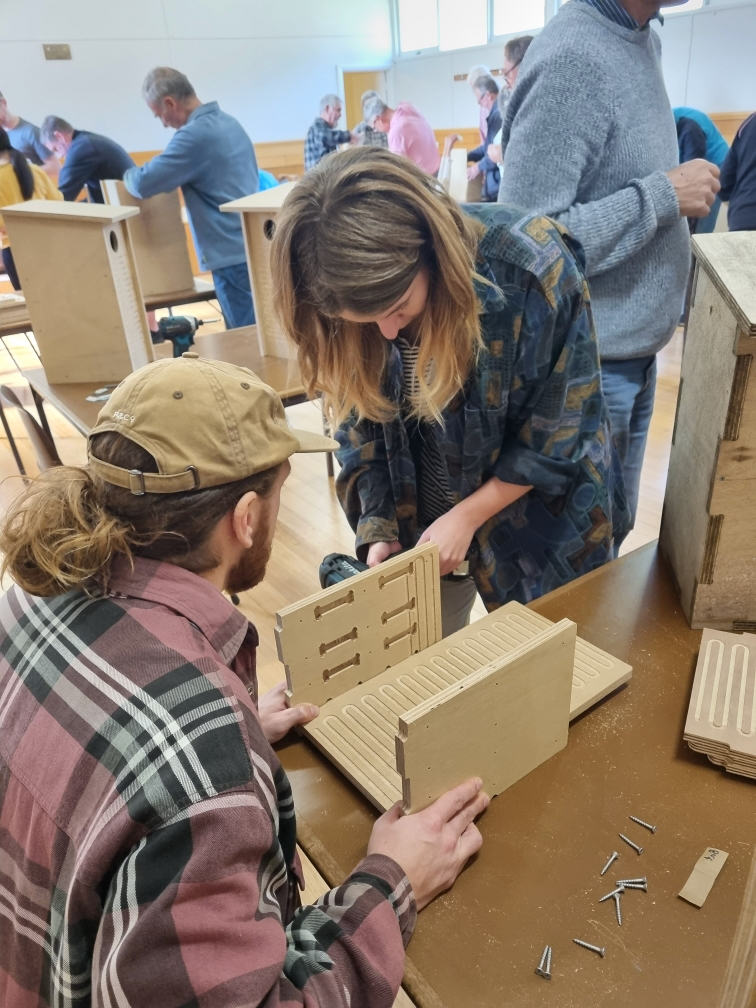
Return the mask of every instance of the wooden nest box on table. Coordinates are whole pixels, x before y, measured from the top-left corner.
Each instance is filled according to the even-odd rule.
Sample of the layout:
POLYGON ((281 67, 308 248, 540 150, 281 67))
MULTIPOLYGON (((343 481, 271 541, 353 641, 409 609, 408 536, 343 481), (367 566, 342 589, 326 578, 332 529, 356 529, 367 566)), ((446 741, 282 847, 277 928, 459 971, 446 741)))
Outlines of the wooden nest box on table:
POLYGON ((319 716, 302 730, 381 811, 402 800, 405 812, 416 812, 436 800, 443 792, 473 776, 480 776, 489 795, 501 792, 567 745, 569 721, 630 678, 631 667, 576 637, 576 625, 567 619, 555 624, 518 603, 509 603, 442 641, 438 547, 427 543, 278 612, 276 634, 279 657, 285 665, 290 703, 310 702, 320 707, 319 716))
POLYGON ((659 545, 675 576, 685 614, 692 628, 710 627, 720 630, 756 630, 756 371, 752 365, 756 342, 756 232, 735 232, 693 236, 693 249, 696 262, 659 545))
POLYGON ((38 200, 32 200, 3 208, 3 215, 47 380, 51 383, 115 383, 154 359, 132 240, 125 221, 139 214, 138 207, 38 200))

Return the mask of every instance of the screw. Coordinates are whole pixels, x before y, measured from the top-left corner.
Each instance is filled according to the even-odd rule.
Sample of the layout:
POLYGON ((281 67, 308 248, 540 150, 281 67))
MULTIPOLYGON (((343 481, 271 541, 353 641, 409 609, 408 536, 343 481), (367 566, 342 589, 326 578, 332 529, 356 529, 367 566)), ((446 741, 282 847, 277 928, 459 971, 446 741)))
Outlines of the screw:
POLYGON ((621 880, 616 880, 616 885, 637 884, 647 884, 647 880, 645 876, 641 878, 637 878, 621 880))
POLYGON ((622 893, 624 889, 624 885, 619 884, 617 889, 614 890, 601 898, 598 902, 603 902, 609 899, 614 897, 618 894, 622 893))
POLYGON ((542 954, 539 965, 534 972, 546 979, 550 979, 551 949, 550 945, 546 945, 542 954))
POLYGON ((643 821, 638 818, 633 816, 629 816, 630 820, 631 820, 647 829, 654 834, 657 831, 657 827, 649 824, 643 821))
POLYGON ((620 833, 619 835, 621 839, 622 839, 640 855, 643 851, 643 847, 636 844, 632 841, 626 836, 620 833))
POLYGON ((641 891, 647 892, 648 890, 647 883, 637 883, 627 882, 622 884, 625 889, 643 890, 641 891))
POLYGON ((574 943, 586 948, 599 954, 602 958, 605 957, 605 948, 595 946, 578 939, 573 939, 574 943))
POLYGON ((605 874, 614 861, 619 858, 619 852, 614 851, 604 867, 600 873, 601 877, 605 874))
POLYGON ((619 894, 615 894, 614 896, 616 911, 617 921, 619 926, 623 925, 622 924, 622 920, 621 909, 620 905, 621 893, 619 894))

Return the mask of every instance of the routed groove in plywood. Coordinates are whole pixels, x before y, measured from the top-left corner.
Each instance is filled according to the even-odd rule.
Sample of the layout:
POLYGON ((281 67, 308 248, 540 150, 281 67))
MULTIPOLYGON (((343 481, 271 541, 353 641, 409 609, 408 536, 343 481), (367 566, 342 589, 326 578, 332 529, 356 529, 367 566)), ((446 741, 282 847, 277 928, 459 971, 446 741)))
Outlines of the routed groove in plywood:
POLYGON ((722 440, 736 441, 739 437, 740 427, 750 371, 753 357, 749 353, 737 357, 727 416, 722 440))
POLYGON ((699 584, 713 584, 714 571, 724 518, 723 514, 710 515, 705 548, 699 580, 699 584))

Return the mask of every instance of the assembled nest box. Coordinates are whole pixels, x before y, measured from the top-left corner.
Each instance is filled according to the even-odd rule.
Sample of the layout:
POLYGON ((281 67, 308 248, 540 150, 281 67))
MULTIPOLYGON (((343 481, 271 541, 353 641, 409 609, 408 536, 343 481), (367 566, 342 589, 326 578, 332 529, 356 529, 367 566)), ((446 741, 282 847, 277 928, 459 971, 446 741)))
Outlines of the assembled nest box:
POLYGON ((695 269, 659 544, 675 577, 685 614, 693 628, 709 627, 719 630, 756 630, 756 373, 752 363, 756 342, 756 232, 704 234, 693 238, 695 269))
POLYGON ((30 319, 49 383, 95 383, 116 382, 154 359, 133 245, 126 221, 140 212, 136 207, 38 200, 32 200, 3 208, 3 219, 9 236, 30 319))

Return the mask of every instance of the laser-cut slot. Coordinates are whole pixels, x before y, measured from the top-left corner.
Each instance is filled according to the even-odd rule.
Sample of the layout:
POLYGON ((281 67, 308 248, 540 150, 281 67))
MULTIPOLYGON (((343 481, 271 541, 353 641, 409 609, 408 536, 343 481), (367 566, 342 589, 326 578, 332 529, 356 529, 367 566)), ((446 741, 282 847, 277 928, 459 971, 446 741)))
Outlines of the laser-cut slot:
POLYGON ((328 643, 324 643, 320 645, 319 650, 321 657, 325 655, 329 651, 343 643, 352 640, 356 640, 359 636, 357 627, 355 625, 352 630, 340 637, 328 643))
POLYGON ((330 670, 327 669, 323 671, 323 678, 325 682, 337 674, 349 668, 360 665, 360 653, 358 652, 351 658, 330 670))
POLYGON ((406 603, 389 612, 383 611, 381 618, 382 624, 386 625, 389 620, 405 611, 410 611, 416 608, 416 598, 414 597, 406 603))
POLYGON ((410 576, 414 573, 414 564, 410 563, 405 567, 396 571, 389 575, 379 577, 379 590, 382 590, 385 586, 401 577, 410 576))
POLYGON ((414 623, 407 629, 391 637, 384 638, 384 650, 388 650, 393 644, 408 636, 414 635, 417 631, 417 623, 414 623))
POLYGON ((354 601, 354 592, 350 590, 346 595, 323 606, 316 606, 314 609, 314 615, 316 620, 318 620, 324 615, 345 604, 352 604, 354 601))

